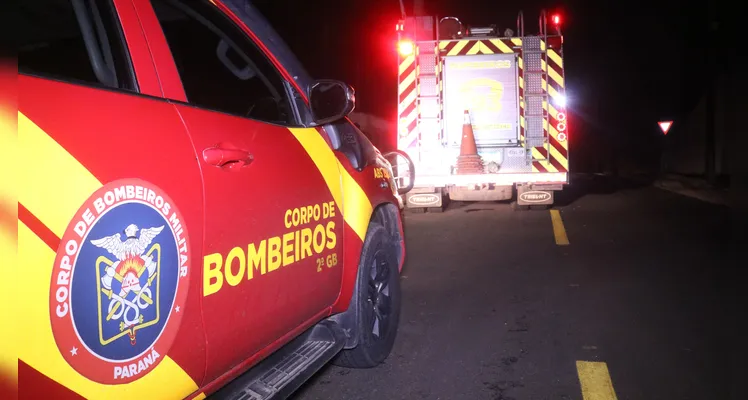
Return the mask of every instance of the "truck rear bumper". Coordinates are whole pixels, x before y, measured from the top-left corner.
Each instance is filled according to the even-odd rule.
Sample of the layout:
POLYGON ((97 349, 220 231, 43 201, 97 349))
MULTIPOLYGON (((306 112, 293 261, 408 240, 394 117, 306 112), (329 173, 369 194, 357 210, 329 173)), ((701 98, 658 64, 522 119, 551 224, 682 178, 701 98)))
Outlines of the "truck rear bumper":
POLYGON ((545 183, 568 184, 568 173, 564 172, 537 172, 535 173, 513 173, 491 174, 459 175, 448 175, 420 176, 416 174, 415 183, 414 187, 436 187, 459 186, 484 185, 486 184, 498 186, 509 186, 518 183, 545 183))

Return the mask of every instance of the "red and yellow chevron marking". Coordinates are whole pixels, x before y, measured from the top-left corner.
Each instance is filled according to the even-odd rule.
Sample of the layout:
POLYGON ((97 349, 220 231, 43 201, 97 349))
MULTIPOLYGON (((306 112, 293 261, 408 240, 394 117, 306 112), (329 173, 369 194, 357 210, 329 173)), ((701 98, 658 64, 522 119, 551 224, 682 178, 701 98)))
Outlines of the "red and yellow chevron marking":
POLYGON ((416 103, 417 103, 418 88, 417 86, 416 55, 412 54, 401 58, 398 76, 398 149, 403 150, 414 149, 417 145, 417 120, 418 112, 416 103))
POLYGON ((156 398, 172 398, 198 390, 196 382, 168 355, 148 374, 137 381, 120 385, 102 385, 83 377, 68 364, 58 350, 51 328, 48 302, 55 255, 60 238, 79 207, 102 183, 51 137, 19 111, 18 116, 18 140, 21 159, 35 159, 34 163, 26 163, 23 168, 17 169, 20 184, 18 199, 18 265, 25 266, 23 274, 19 274, 17 281, 18 298, 16 302, 20 319, 18 330, 29 334, 19 341, 16 349, 19 359, 51 379, 62 384, 85 398, 117 398, 121 397, 156 398))
POLYGON ((518 52, 521 48, 522 40, 518 38, 513 38, 509 39, 494 39, 472 40, 439 41, 439 49, 442 56, 474 55, 479 54, 492 54, 511 53, 518 52))
MULTIPOLYGON (((532 168, 533 172, 569 172, 569 163, 568 140, 558 140, 559 133, 556 127, 558 123, 557 118, 558 110, 547 102, 543 102, 543 108, 549 113, 549 121, 544 121, 544 129, 547 134, 548 142, 545 146, 532 148, 533 159, 532 168)), ((541 82, 542 89, 547 92, 551 99, 556 99, 564 93, 564 73, 562 56, 555 50, 547 47, 545 42, 541 40, 541 49, 547 50, 548 62, 541 60, 541 67, 546 76, 541 82)), ((521 101, 521 125, 524 126, 523 109, 525 103, 521 101)), ((523 89, 523 80, 520 76, 520 94, 523 89)), ((520 71, 522 66, 520 60, 520 71)))

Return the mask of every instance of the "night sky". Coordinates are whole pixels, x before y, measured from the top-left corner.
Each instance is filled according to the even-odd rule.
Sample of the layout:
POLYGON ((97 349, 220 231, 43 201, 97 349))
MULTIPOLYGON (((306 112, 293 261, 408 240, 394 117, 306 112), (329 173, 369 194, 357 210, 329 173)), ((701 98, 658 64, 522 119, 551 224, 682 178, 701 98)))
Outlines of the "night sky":
MULTIPOLYGON (((514 2, 503 1, 425 0, 427 13, 439 16, 456 16, 465 24, 478 26, 497 24, 500 30, 515 28, 517 11, 524 10, 526 33, 537 33, 537 15, 541 8, 560 12, 563 17, 565 68, 571 118, 570 131, 574 150, 586 153, 615 151, 622 152, 656 146, 657 120, 663 118, 681 118, 694 108, 703 95, 708 68, 706 47, 710 43, 718 49, 722 42, 716 35, 727 35, 724 22, 710 35, 710 21, 723 21, 727 12, 707 3, 681 2, 673 0, 612 2, 606 1, 572 0, 562 3, 536 1, 514 2)), ((395 24, 401 14, 398 0, 343 1, 253 0, 277 29, 314 77, 342 79, 357 89, 357 110, 392 119, 396 113, 396 81, 395 24), (289 18, 289 10, 299 17, 289 18)), ((410 11, 412 0, 405 0, 406 11, 410 11)))

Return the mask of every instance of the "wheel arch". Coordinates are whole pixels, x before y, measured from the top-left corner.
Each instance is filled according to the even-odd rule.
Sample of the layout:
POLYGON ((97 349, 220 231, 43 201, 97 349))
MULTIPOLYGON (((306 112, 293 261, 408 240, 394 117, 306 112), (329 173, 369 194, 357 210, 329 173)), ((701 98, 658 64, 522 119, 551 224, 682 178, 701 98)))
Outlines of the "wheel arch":
MULTIPOLYGON (((404 232, 402 220, 402 214, 397 206, 390 202, 384 202, 377 205, 370 216, 369 223, 375 222, 381 224, 391 237, 398 263, 398 271, 402 271, 405 258, 404 232)), ((329 319, 334 321, 342 326, 347 336, 347 341, 344 347, 346 349, 355 348, 358 344, 357 325, 359 305, 356 294, 359 289, 359 281, 361 256, 364 250, 362 245, 356 257, 357 261, 355 271, 353 275, 353 287, 347 296, 347 306, 345 310, 339 313, 332 315, 329 319)), ((342 296, 338 301, 338 305, 341 305, 342 296)), ((341 295, 343 295, 344 288, 341 288, 341 295)), ((347 284, 349 282, 343 282, 343 285, 347 284)))

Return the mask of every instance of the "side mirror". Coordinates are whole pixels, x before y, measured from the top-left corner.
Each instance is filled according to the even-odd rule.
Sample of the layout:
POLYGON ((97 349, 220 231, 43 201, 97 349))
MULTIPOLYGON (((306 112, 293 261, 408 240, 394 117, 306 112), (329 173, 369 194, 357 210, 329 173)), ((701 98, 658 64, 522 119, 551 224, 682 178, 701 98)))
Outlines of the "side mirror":
POLYGON ((399 150, 395 150, 382 155, 389 162, 392 167, 393 179, 397 187, 397 190, 400 195, 404 195, 413 189, 415 176, 415 169, 413 161, 404 151, 399 150))
POLYGON ((310 98, 311 110, 314 118, 313 125, 318 126, 331 123, 346 117, 355 107, 355 92, 352 87, 342 82, 335 80, 317 80, 312 86, 310 92, 310 98))

